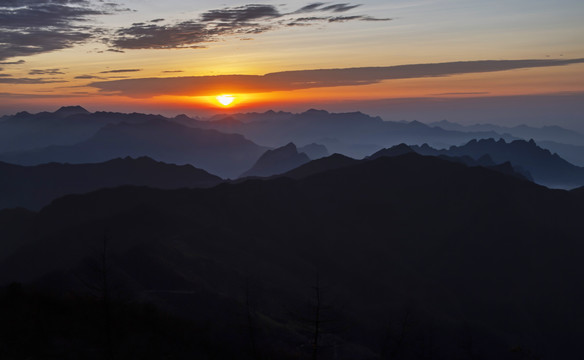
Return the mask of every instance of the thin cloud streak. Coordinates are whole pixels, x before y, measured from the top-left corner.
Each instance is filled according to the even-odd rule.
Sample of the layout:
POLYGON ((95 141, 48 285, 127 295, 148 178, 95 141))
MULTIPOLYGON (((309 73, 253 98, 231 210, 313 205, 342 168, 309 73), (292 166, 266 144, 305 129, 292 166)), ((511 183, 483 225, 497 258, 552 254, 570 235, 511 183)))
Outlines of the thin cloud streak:
POLYGON ((539 59, 517 60, 491 60, 402 65, 383 67, 370 67, 335 69, 300 70, 270 73, 263 75, 231 75, 176 77, 146 78, 103 81, 91 83, 87 86, 97 88, 103 93, 117 94, 137 98, 147 98, 160 95, 196 96, 208 96, 223 92, 240 93, 256 93, 278 91, 288 91, 313 88, 347 86, 358 86, 378 83, 385 80, 436 77, 441 77, 471 73, 481 73, 503 71, 518 69, 560 66, 580 63, 584 63, 584 58, 578 59, 539 59))

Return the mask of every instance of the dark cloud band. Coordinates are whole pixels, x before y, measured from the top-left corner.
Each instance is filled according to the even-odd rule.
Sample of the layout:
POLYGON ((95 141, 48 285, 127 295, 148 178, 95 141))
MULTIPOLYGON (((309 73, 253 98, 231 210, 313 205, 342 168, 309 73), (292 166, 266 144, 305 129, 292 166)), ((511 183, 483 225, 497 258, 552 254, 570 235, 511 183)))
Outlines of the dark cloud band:
POLYGON ((198 96, 214 95, 227 92, 238 93, 254 93, 305 89, 325 87, 354 86, 374 84, 385 80, 432 77, 440 77, 470 73, 480 73, 512 70, 516 69, 561 66, 580 63, 584 63, 584 58, 565 60, 552 59, 506 60, 489 60, 405 65, 382 67, 370 67, 335 69, 302 70, 271 73, 263 75, 228 75, 129 79, 94 82, 88 85, 97 88, 104 93, 113 93, 130 97, 145 98, 160 95, 198 96))

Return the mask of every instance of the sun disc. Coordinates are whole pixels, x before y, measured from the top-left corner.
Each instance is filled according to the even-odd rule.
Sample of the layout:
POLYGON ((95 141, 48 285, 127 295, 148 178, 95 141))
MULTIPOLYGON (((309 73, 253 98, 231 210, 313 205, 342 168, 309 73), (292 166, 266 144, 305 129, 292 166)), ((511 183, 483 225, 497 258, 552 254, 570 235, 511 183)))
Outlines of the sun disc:
POLYGON ((218 95, 220 96, 216 96, 217 101, 223 105, 224 106, 228 106, 234 101, 235 97, 232 95, 218 95))

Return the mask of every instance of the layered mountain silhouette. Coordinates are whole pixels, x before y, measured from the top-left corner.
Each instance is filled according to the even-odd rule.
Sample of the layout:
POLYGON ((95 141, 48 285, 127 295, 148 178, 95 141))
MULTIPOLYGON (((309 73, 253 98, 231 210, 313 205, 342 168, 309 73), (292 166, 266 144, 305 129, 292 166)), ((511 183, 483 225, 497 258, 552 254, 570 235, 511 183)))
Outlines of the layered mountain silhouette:
POLYGON ((534 139, 538 144, 554 153, 558 154, 569 162, 578 166, 584 166, 584 134, 557 126, 553 126, 533 127, 525 125, 521 125, 512 127, 507 127, 489 124, 480 124, 465 126, 452 122, 442 120, 428 125, 438 127, 448 130, 473 132, 480 131, 492 131, 501 134, 508 134, 515 137, 523 139, 534 139))
MULTIPOLYGON (((500 163, 495 163, 489 154, 485 154, 476 159, 468 155, 458 156, 436 155, 441 158, 450 161, 463 164, 467 166, 480 166, 522 179, 533 181, 531 174, 520 167, 519 166, 515 167, 508 161, 500 163)), ((380 150, 365 159, 372 160, 382 157, 393 157, 411 153, 420 153, 419 149, 423 148, 425 153, 428 153, 434 150, 427 145, 420 147, 411 147, 403 143, 392 147, 380 150)))
POLYGON ((282 147, 271 150, 267 150, 257 161, 252 167, 241 175, 241 177, 250 177, 254 176, 263 177, 267 177, 273 175, 280 174, 293 169, 310 161, 310 159, 304 152, 299 152, 295 144, 290 143, 282 147))
POLYGON ((475 166, 492 167, 508 174, 517 176, 531 180, 543 185, 560 188, 572 188, 581 186, 584 182, 584 168, 576 166, 563 159, 558 155, 540 147, 533 141, 516 140, 509 143, 502 139, 497 140, 491 139, 483 139, 479 140, 473 140, 461 146, 453 146, 447 149, 436 149, 426 144, 421 146, 401 144, 390 148, 383 149, 371 155, 368 159, 373 159, 383 156, 396 156, 411 152, 415 152, 419 154, 442 157, 452 161, 463 163, 469 166, 475 166))
POLYGON ((472 140, 463 146, 453 146, 448 149, 437 150, 427 146, 412 146, 414 150, 420 154, 437 156, 442 155, 459 157, 466 156, 476 159, 488 154, 493 161, 498 164, 509 161, 519 171, 525 170, 532 176, 534 181, 540 184, 553 187, 570 188, 578 187, 584 185, 584 168, 576 166, 563 159, 558 155, 540 147, 533 141, 516 140, 509 143, 502 139, 483 139, 479 140, 472 140))
MULTIPOLYGON (((428 143, 447 146, 466 142, 474 138, 487 138, 501 135, 492 131, 486 132, 472 132, 452 131, 428 126, 416 121, 408 123, 384 121, 379 117, 373 117, 360 112, 344 113, 332 113, 322 110, 311 109, 305 112, 297 114, 275 113, 256 114, 245 117, 241 115, 231 115, 223 118, 219 117, 209 121, 191 120, 190 126, 216 129, 225 132, 238 133, 259 144, 275 147, 291 142, 298 144, 319 143, 325 145, 328 150, 359 158, 369 155, 385 146, 402 143, 417 144, 428 143), (254 116, 260 120, 251 121, 254 116)), ((503 136, 508 139, 513 139, 512 136, 503 136)), ((187 120, 181 123, 188 124, 187 120)))
MULTIPOLYGON (((159 190, 141 187, 124 187, 59 198, 37 214, 24 235, 27 244, 0 264, 0 283, 16 281, 46 286, 58 293, 82 293, 96 278, 95 267, 103 256, 96 252, 107 239, 108 278, 127 299, 147 299, 174 313, 207 325, 207 336, 221 333, 222 344, 250 359, 250 328, 261 356, 302 359, 311 357, 316 287, 319 291, 322 308, 322 346, 318 348, 319 359, 372 359, 399 352, 404 359, 431 353, 433 358, 456 359, 478 354, 485 359, 513 359, 528 353, 543 358, 579 358, 581 351, 580 335, 584 320, 584 292, 579 285, 584 273, 581 263, 584 202, 577 192, 553 190, 482 167, 470 167, 443 159, 410 153, 399 156, 379 158, 318 172, 299 179, 253 180, 206 189, 159 190)), ((311 163, 347 160, 335 155, 311 163)))
POLYGON ((225 134, 215 130, 210 130, 187 127, 161 119, 153 119, 142 123, 128 123, 110 124, 102 128, 90 138, 74 145, 64 146, 52 146, 32 151, 23 152, 7 153, 0 155, 0 160, 11 163, 26 165, 34 165, 51 162, 85 163, 106 161, 113 158, 129 156, 133 157, 148 156, 160 161, 179 164, 189 164, 206 170, 222 177, 236 177, 249 168, 267 148, 259 146, 240 135, 234 134, 225 134))
POLYGON ((576 131, 563 128, 559 126, 551 126, 535 127, 524 125, 520 125, 512 127, 508 127, 490 124, 463 125, 445 120, 434 122, 428 125, 438 127, 446 130, 474 132, 487 132, 491 131, 500 134, 509 134, 516 137, 524 139, 533 139, 537 142, 548 141, 567 144, 578 145, 584 145, 584 135, 576 131))
POLYGON ((0 209, 19 207, 36 210, 48 204, 53 200, 64 195, 88 192, 107 187, 115 187, 123 185, 140 185, 165 189, 203 187, 216 186, 222 179, 205 171, 188 165, 178 166, 158 162, 146 157, 134 159, 128 157, 111 160, 103 163, 74 165, 68 164, 52 163, 34 166, 26 166, 14 165, 0 162, 0 209))

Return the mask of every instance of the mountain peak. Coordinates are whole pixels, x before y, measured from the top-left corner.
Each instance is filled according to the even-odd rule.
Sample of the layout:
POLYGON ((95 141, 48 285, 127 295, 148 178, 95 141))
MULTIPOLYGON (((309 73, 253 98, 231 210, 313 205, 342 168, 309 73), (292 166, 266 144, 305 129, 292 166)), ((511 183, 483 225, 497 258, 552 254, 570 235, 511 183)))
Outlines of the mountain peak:
POLYGON ((257 161, 252 168, 244 173, 241 177, 252 176, 269 176, 283 173, 306 163, 310 161, 309 157, 304 153, 299 153, 295 144, 291 142, 286 145, 275 149, 266 151, 257 161))
POLYGON ((81 106, 77 105, 75 106, 63 106, 53 113, 56 115, 63 117, 74 115, 84 114, 88 114, 91 113, 81 106))
POLYGON ((400 144, 394 146, 390 148, 385 148, 380 150, 373 154, 368 158, 371 160, 376 159, 380 157, 392 157, 399 156, 410 153, 415 152, 412 148, 404 143, 400 143, 400 144))

